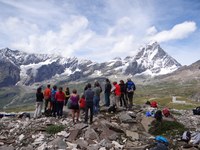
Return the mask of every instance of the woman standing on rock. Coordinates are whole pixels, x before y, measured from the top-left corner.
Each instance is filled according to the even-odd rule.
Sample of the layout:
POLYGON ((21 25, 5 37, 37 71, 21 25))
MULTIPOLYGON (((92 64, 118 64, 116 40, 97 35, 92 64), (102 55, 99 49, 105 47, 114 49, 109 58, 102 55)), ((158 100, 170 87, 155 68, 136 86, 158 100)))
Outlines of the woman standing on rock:
POLYGON ((42 88, 40 86, 37 90, 36 97, 36 109, 34 114, 34 118, 36 118, 40 117, 42 113, 41 114, 42 109, 44 96, 42 92, 42 88))
POLYGON ((79 118, 79 95, 77 94, 77 90, 75 89, 74 88, 70 97, 71 103, 72 116, 73 122, 74 124, 75 122, 75 114, 77 114, 76 118, 76 122, 80 121, 78 120, 79 118))

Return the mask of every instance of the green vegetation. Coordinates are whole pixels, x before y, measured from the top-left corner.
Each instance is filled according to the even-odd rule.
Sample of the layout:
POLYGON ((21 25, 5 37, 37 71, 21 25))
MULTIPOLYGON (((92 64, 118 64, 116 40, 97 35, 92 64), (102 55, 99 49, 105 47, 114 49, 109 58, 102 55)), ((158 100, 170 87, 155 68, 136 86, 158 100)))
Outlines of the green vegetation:
POLYGON ((186 83, 180 83, 177 81, 175 82, 169 82, 157 83, 149 85, 137 85, 137 91, 135 92, 134 103, 139 104, 143 104, 147 101, 151 101, 153 100, 157 101, 159 106, 162 107, 166 107, 176 109, 191 109, 198 106, 200 104, 197 102, 195 102, 191 100, 191 97, 197 93, 199 92, 200 84, 199 82, 195 82, 191 81, 186 83), (172 96, 176 96, 178 101, 184 101, 188 104, 178 104, 172 103, 172 96))
POLYGON ((59 132, 64 130, 66 128, 62 125, 51 125, 46 127, 46 132, 49 134, 55 134, 59 132))
MULTIPOLYGON (((154 100, 158 102, 159 107, 167 107, 173 109, 192 109, 198 106, 199 106, 199 102, 195 102, 191 100, 194 95, 200 92, 199 90, 200 88, 200 81, 196 80, 191 80, 186 82, 178 81, 160 82, 148 84, 147 83, 141 84, 137 84, 137 81, 135 81, 137 90, 135 92, 134 99, 134 103, 139 104, 143 104, 147 102, 145 101, 150 101, 154 100), (188 104, 178 104, 172 103, 172 96, 176 96, 178 101, 184 101, 188 104)), ((31 111, 35 109, 35 97, 36 87, 34 90, 30 87, 26 89, 27 88, 15 86, 13 87, 0 88, 0 109, 2 109, 5 105, 10 104, 6 109, 3 109, 5 111, 31 111), (28 92, 30 93, 25 93, 28 92)), ((80 81, 72 82, 64 81, 56 83, 55 83, 58 87, 62 86, 64 90, 68 86, 70 89, 71 92, 75 87, 80 95, 81 95, 86 84, 86 83, 90 82, 92 85, 96 79, 101 83, 103 89, 105 82, 105 78, 101 78, 85 79, 85 81, 80 81)), ((104 101, 104 95, 102 92, 101 97, 102 101, 104 101)), ((46 85, 43 85, 43 91, 44 89, 46 85)))
POLYGON ((175 121, 169 121, 163 120, 162 122, 154 121, 153 121, 149 130, 149 133, 153 135, 159 135, 168 136, 181 135, 186 129, 183 124, 180 123, 175 121))
POLYGON ((26 105, 22 106, 21 105, 16 107, 17 106, 13 106, 6 109, 4 111, 8 113, 11 112, 17 112, 15 113, 21 112, 34 111, 35 109, 35 105, 34 104, 32 105, 28 104, 30 105, 26 105))

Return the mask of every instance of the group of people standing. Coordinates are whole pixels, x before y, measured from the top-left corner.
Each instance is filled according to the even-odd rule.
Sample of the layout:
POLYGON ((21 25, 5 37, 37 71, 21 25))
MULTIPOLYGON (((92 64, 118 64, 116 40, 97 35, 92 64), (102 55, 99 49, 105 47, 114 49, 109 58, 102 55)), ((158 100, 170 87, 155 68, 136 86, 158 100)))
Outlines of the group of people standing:
POLYGON ((129 78, 128 78, 126 83, 122 80, 120 80, 119 85, 115 80, 112 84, 114 85, 112 86, 111 84, 109 80, 110 79, 106 79, 105 90, 105 106, 110 106, 111 101, 110 99, 112 96, 112 105, 116 105, 118 107, 122 107, 122 106, 126 108, 131 108, 133 104, 133 98, 134 92, 136 89, 136 87, 133 81, 129 78))
POLYGON ((65 102, 69 99, 70 95, 69 88, 67 87, 65 92, 63 92, 63 88, 61 86, 57 91, 57 87, 55 84, 51 90, 51 84, 48 84, 44 91, 43 93, 42 91, 42 87, 40 87, 37 89, 36 96, 36 109, 34 114, 34 118, 40 117, 42 115, 43 101, 43 99, 45 104, 44 108, 44 112, 55 117, 56 116, 61 117, 63 114, 63 106, 67 104, 65 102))
MULTIPOLYGON (((93 115, 97 115, 99 113, 100 109, 100 96, 103 90, 99 82, 95 80, 94 84, 94 88, 89 82, 85 87, 83 93, 80 97, 76 89, 73 89, 71 94, 70 92, 68 86, 64 92, 62 87, 60 87, 57 91, 57 86, 53 86, 52 90, 50 85, 49 83, 43 93, 41 87, 38 88, 36 94, 36 109, 34 114, 34 118, 40 117, 42 113, 43 102, 43 98, 45 102, 44 110, 45 114, 47 112, 52 115, 50 116, 58 117, 62 117, 63 113, 63 106, 68 104, 68 108, 71 109, 73 122, 78 122, 79 120, 80 110, 83 110, 85 116, 84 118, 84 122, 87 123, 88 121, 88 115, 90 111, 90 124, 92 123, 93 119, 93 115)), ((121 79, 119 84, 115 81, 111 84, 108 78, 106 81, 104 91, 105 100, 103 105, 108 107, 114 105, 118 107, 122 106, 127 108, 132 106, 133 102, 132 102, 135 89, 135 85, 133 81, 129 78, 125 84, 123 80, 122 81, 121 79)))

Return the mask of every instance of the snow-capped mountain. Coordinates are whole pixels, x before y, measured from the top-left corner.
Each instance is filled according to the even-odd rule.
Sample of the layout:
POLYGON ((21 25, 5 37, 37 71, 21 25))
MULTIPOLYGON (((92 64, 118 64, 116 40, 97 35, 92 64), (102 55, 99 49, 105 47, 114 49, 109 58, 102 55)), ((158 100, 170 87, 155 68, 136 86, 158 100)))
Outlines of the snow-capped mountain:
POLYGON ((138 52, 136 56, 128 56, 124 59, 118 57, 111 60, 107 62, 101 63, 93 62, 89 60, 81 60, 75 57, 71 58, 67 58, 60 56, 51 55, 43 54, 30 54, 16 50, 11 50, 7 48, 0 50, 0 64, 1 62, 0 71, 4 71, 6 66, 7 73, 2 73, 0 75, 0 86, 8 85, 21 84, 29 85, 34 83, 43 81, 48 80, 54 78, 59 78, 64 77, 65 79, 74 80, 79 79, 83 77, 88 77, 109 76, 114 74, 118 74, 144 76, 155 76, 172 72, 179 68, 181 65, 164 51, 157 42, 151 42, 141 47, 138 52))

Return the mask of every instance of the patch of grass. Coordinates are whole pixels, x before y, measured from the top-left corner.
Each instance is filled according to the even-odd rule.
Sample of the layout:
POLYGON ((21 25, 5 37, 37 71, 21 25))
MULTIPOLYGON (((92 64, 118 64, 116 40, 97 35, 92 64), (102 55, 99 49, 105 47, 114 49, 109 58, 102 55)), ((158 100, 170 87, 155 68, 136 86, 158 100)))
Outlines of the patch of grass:
POLYGON ((20 112, 33 111, 35 110, 35 106, 33 103, 33 105, 19 106, 14 107, 10 107, 6 109, 2 110, 8 113, 13 112, 17 112, 15 113, 20 112))
POLYGON ((149 130, 149 133, 153 135, 157 135, 170 136, 179 135, 183 133, 186 129, 183 124, 180 123, 175 121, 169 121, 163 120, 162 122, 154 121, 153 121, 149 130))
POLYGON ((64 130, 66 128, 62 125, 51 125, 46 127, 46 132, 49 134, 55 134, 59 132, 64 130))

